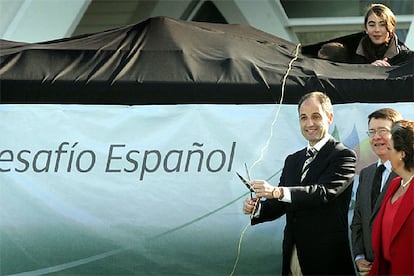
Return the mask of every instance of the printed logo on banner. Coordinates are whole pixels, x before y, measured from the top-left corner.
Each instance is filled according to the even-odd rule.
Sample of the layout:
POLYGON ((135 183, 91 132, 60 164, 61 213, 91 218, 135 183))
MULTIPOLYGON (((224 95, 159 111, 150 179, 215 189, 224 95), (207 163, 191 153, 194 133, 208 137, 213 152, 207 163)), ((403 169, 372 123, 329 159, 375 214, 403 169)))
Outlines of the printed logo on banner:
MULTIPOLYGON (((103 157, 106 168, 101 168, 101 172, 108 173, 134 173, 139 172, 139 180, 144 180, 144 174, 153 173, 159 170, 169 173, 174 172, 188 172, 190 171, 215 173, 224 170, 231 172, 236 149, 236 142, 232 142, 228 149, 217 149, 209 150, 205 149, 203 143, 194 142, 191 149, 175 149, 164 152, 159 150, 145 150, 131 149, 125 144, 112 144, 108 145, 107 155, 103 157)), ((88 173, 96 169, 97 159, 99 155, 93 150, 82 150, 77 148, 79 142, 62 142, 55 148, 35 150, 29 149, 22 149, 15 151, 8 149, 4 149, 0 151, 0 173, 12 172, 23 173, 27 172, 42 173, 75 172, 88 173)))

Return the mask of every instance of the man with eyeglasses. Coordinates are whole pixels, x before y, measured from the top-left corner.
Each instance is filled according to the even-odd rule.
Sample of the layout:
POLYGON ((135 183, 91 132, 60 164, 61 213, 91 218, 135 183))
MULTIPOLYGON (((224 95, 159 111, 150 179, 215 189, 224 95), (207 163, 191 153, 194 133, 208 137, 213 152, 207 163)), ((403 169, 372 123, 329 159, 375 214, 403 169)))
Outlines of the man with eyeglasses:
POLYGON ((357 191, 353 218, 351 223, 352 249, 357 269, 360 275, 368 275, 374 258, 374 254, 371 243, 372 222, 380 207, 386 190, 391 180, 397 176, 396 174, 391 171, 391 165, 389 159, 389 151, 387 147, 391 137, 390 131, 394 123, 402 118, 401 114, 395 110, 390 108, 382 108, 371 113, 368 117, 368 135, 371 148, 378 157, 378 161, 361 170, 359 177, 359 183, 357 191))

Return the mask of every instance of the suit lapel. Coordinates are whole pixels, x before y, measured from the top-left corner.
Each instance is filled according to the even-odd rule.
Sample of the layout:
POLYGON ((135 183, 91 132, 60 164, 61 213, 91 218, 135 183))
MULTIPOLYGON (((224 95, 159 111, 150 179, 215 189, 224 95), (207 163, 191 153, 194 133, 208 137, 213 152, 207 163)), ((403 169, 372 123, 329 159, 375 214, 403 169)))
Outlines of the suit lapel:
MULTIPOLYGON (((379 196, 378 197, 377 202, 374 207, 372 211, 372 217, 376 217, 375 216, 378 212, 380 208, 386 192, 392 179, 393 179, 398 176, 398 175, 393 172, 391 172, 379 196)), ((373 180, 375 173, 375 169, 373 170, 372 170, 370 178, 371 179, 373 180)), ((372 188, 372 182, 369 184, 371 185, 370 190, 371 192, 372 188)), ((371 198, 370 196, 370 200, 371 201, 371 198)), ((374 167, 376 168, 376 166, 374 167)), ((370 202, 370 204, 372 203, 370 202)))
MULTIPOLYGON (((331 137, 327 142, 320 150, 317 154, 315 158, 309 165, 309 170, 307 174, 301 183, 307 183, 308 178, 312 175, 319 175, 318 170, 322 169, 320 165, 323 160, 325 160, 328 155, 332 150, 332 146, 334 145, 334 142, 331 137)), ((305 151, 302 164, 302 166, 306 158, 306 148, 305 151)))
MULTIPOLYGON (((369 179, 368 183, 365 184, 369 186, 368 187, 367 192, 370 193, 366 196, 368 196, 368 206, 365 207, 370 208, 371 208, 372 205, 371 200, 371 196, 372 186, 374 178, 377 165, 376 163, 372 165, 371 165, 368 171, 368 175, 367 178, 369 179)), ((376 212, 380 209, 374 207, 371 211, 372 216, 374 216, 374 212, 376 212)))
POLYGON ((301 164, 297 166, 296 167, 296 173, 299 184, 300 182, 300 181, 302 173, 302 169, 306 159, 307 159, 306 154, 307 148, 305 148, 299 152, 300 161, 296 164, 301 164))
MULTIPOLYGON (((414 211, 414 184, 413 186, 414 180, 412 180, 410 185, 408 189, 401 200, 403 200, 400 205, 398 209, 397 214, 394 219, 391 234, 391 244, 401 229, 403 225, 406 221, 410 213, 414 211)), ((399 187, 399 185, 398 184, 392 194, 392 196, 395 192, 399 187)), ((393 197, 391 196, 390 196, 391 199, 393 197)))

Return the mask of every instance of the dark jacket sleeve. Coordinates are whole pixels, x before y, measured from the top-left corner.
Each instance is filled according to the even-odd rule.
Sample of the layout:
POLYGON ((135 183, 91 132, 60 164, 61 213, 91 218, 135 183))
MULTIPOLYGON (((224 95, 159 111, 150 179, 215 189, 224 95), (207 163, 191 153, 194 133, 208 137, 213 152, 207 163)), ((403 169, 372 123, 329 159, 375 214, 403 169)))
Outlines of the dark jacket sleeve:
POLYGON ((294 154, 287 157, 280 181, 280 186, 284 186, 290 189, 292 203, 286 203, 273 199, 262 202, 260 217, 252 219, 253 224, 276 219, 286 213, 287 209, 292 210, 305 210, 309 208, 326 204, 337 198, 343 192, 352 184, 355 171, 356 157, 355 152, 345 147, 339 143, 335 144, 331 142, 322 148, 320 152, 312 163, 307 176, 302 184, 300 181, 300 171, 303 158, 299 157, 301 153, 294 154))

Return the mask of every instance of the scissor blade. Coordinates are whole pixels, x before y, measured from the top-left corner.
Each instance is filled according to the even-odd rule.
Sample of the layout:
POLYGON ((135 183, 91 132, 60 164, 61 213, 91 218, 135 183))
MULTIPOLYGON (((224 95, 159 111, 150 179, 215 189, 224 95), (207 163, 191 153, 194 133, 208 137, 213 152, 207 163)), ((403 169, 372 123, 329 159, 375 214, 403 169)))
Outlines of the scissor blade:
POLYGON ((250 174, 246 163, 244 164, 245 166, 245 168, 248 181, 251 181, 250 174))
POLYGON ((251 185, 250 185, 248 181, 246 181, 237 171, 236 173, 240 179, 246 186, 250 191, 250 192, 254 192, 254 190, 251 185))

